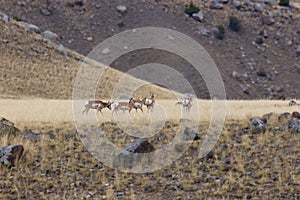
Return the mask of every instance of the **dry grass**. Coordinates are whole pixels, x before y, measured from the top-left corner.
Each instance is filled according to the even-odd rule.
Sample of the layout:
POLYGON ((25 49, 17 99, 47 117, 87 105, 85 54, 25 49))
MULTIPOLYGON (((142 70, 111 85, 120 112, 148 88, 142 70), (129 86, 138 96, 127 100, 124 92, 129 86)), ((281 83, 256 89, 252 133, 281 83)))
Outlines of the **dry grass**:
MULTIPOLYGON (((0 115, 16 123, 45 122, 57 123, 64 122, 69 122, 73 121, 73 102, 70 100, 40 99, 0 99, 0 115)), ((256 116, 261 116, 264 114, 272 112, 279 114, 286 112, 300 111, 300 106, 288 106, 288 101, 260 100, 228 100, 226 103, 226 120, 241 120, 256 116)), ((150 117, 157 119, 157 121, 175 121, 185 117, 185 113, 182 111, 182 107, 179 105, 175 105, 176 100, 163 100, 157 99, 154 111, 149 114, 144 106, 144 113, 138 112, 132 109, 131 116, 135 119, 145 123, 150 120, 150 117)), ((199 114, 199 121, 209 121, 211 116, 211 100, 198 100, 198 104, 199 112, 192 109, 191 114, 199 114)), ((98 113, 98 121, 103 122, 113 120, 112 112, 107 109, 103 109, 103 114, 98 113)), ((81 117, 81 113, 84 109, 83 101, 75 101, 75 114, 81 117)), ((84 120, 88 120, 95 116, 95 110, 90 110, 88 115, 84 115, 82 116, 84 120)), ((121 110, 115 117, 122 121, 123 116, 128 116, 128 110, 124 114, 121 110)), ((197 108, 195 101, 192 108, 197 108)))
MULTIPOLYGON (((201 140, 193 142, 188 150, 177 160, 167 167, 152 173, 138 174, 133 174, 117 171, 106 166, 91 156, 69 125, 49 126, 41 130, 42 139, 37 142, 16 138, 10 141, 1 136, 1 145, 12 143, 23 144, 27 153, 12 169, 0 168, 0 199, 86 199, 90 198, 101 199, 221 199, 267 199, 271 198, 280 199, 299 199, 300 176, 298 168, 298 163, 300 144, 299 135, 281 132, 277 133, 269 132, 258 134, 249 133, 241 135, 239 131, 240 126, 237 122, 226 123, 222 134, 211 153, 204 158, 198 158, 199 149, 201 145, 201 140), (50 139, 48 135, 53 135, 50 139)), ((132 137, 114 130, 114 126, 107 124, 107 137, 116 144, 131 142, 132 137)), ((165 129, 161 133, 155 136, 150 140, 153 145, 158 147, 156 143, 161 143, 156 139, 173 134, 176 125, 165 129)), ((200 133, 204 134, 200 127, 200 133)))

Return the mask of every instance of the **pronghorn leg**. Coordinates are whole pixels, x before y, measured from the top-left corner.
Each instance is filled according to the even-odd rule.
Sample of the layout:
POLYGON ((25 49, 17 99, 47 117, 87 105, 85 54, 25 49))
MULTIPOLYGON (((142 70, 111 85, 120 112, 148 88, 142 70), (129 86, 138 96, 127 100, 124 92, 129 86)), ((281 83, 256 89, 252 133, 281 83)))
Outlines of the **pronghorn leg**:
POLYGON ((86 112, 87 115, 90 108, 90 105, 89 104, 84 107, 87 107, 83 110, 82 114, 84 114, 86 112))
POLYGON ((103 116, 102 109, 103 108, 98 108, 97 111, 97 115, 99 111, 100 111, 100 112, 103 116))

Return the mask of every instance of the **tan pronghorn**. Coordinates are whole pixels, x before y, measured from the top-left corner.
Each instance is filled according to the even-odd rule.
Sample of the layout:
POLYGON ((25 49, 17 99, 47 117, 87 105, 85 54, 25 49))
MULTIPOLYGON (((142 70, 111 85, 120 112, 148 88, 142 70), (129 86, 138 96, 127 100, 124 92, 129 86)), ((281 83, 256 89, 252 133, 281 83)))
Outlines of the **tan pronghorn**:
POLYGON ((185 107, 185 111, 190 111, 190 110, 192 106, 192 96, 190 95, 187 96, 182 99, 182 100, 177 102, 176 104, 179 104, 183 106, 184 109, 185 107))
POLYGON ((105 102, 101 100, 89 100, 85 102, 85 108, 82 113, 83 115, 85 111, 87 115, 87 112, 88 114, 89 109, 96 109, 98 114, 99 110, 102 113, 101 109, 102 110, 104 108, 109 108, 107 109, 111 110, 111 105, 114 103, 109 101, 107 102, 105 102))
POLYGON ((114 104, 113 114, 115 111, 116 113, 121 110, 123 111, 123 113, 127 110, 129 110, 130 106, 129 107, 129 102, 118 102, 114 104))
POLYGON ((138 108, 139 109, 143 112, 142 106, 143 106, 146 100, 146 97, 142 99, 142 100, 130 98, 129 103, 129 113, 133 108, 136 109, 136 113, 138 108))

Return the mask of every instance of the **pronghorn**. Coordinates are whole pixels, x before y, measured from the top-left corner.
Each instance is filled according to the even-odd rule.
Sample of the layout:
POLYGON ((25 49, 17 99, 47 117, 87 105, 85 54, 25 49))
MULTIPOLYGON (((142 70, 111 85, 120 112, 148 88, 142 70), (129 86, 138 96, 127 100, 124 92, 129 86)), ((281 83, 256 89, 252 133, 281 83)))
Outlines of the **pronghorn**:
POLYGON ((130 108, 129 103, 130 102, 118 102, 116 103, 115 103, 113 111, 113 113, 116 112, 116 113, 120 110, 124 111, 123 112, 124 114, 125 110, 129 110, 129 106, 130 108))
POLYGON ((295 100, 291 100, 289 103, 289 107, 290 106, 298 105, 297 104, 295 100))
POLYGON ((102 114, 101 110, 104 108, 109 108, 107 109, 111 110, 111 105, 114 103, 109 101, 108 102, 104 102, 100 100, 89 100, 85 102, 85 108, 82 113, 83 115, 85 111, 87 115, 87 112, 88 114, 89 109, 97 109, 97 114, 100 111, 102 114))
POLYGON ((192 96, 190 95, 187 96, 182 99, 182 100, 177 102, 176 104, 179 104, 183 106, 183 109, 184 107, 186 111, 190 111, 190 110, 192 106, 192 96))
POLYGON ((142 106, 143 106, 146 100, 146 97, 142 99, 142 100, 130 98, 129 103, 129 113, 132 109, 132 108, 136 109, 136 113, 138 108, 139 109, 143 112, 142 106))
POLYGON ((146 98, 145 103, 144 101, 144 105, 146 105, 149 112, 150 109, 153 109, 155 101, 154 96, 154 95, 151 91, 150 94, 150 98, 146 98))

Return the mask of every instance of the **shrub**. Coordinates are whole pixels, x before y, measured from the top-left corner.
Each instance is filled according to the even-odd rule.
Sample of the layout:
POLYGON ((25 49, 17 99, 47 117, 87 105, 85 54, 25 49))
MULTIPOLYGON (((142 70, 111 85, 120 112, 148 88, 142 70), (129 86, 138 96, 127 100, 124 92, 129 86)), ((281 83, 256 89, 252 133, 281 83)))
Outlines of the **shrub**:
POLYGON ((257 75, 262 77, 266 77, 267 75, 264 69, 259 69, 261 70, 257 71, 257 75))
POLYGON ((258 37, 255 41, 256 44, 263 44, 264 42, 263 38, 262 37, 258 37))
POLYGON ((279 3, 280 6, 289 6, 289 0, 280 0, 279 3))
POLYGON ((12 18, 17 21, 23 21, 21 17, 15 16, 12 17, 12 18))
POLYGON ((199 8, 192 3, 191 3, 187 6, 186 4, 185 13, 191 16, 195 13, 197 13, 201 10, 199 8))
POLYGON ((216 33, 216 37, 219 39, 223 39, 224 38, 225 30, 224 26, 223 25, 219 25, 215 28, 217 28, 219 32, 218 33, 217 35, 216 33))
POLYGON ((229 25, 228 23, 229 28, 237 32, 238 31, 240 30, 241 26, 241 22, 238 18, 234 16, 230 16, 229 19, 229 25))

